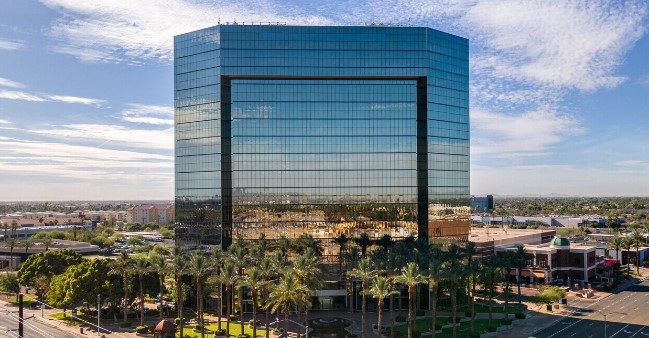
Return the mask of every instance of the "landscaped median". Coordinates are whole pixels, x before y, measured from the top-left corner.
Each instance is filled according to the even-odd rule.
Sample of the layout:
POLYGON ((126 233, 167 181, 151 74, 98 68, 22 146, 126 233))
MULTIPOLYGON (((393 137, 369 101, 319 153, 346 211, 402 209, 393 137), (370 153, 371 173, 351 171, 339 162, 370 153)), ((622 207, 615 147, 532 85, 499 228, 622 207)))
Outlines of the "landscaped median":
MULTIPOLYGON (((182 336, 184 338, 201 338, 200 328, 196 329, 197 324, 189 325, 185 326, 182 336)), ((229 333, 231 337, 239 337, 242 333, 240 324, 236 323, 230 323, 230 328, 229 333)), ((206 323, 205 328, 206 337, 209 333, 210 337, 214 335, 214 332, 218 330, 218 323, 206 323)), ((247 334, 251 338, 253 333, 251 328, 245 325, 243 334, 247 334)), ((257 328, 257 337, 265 337, 267 332, 263 329, 257 328)), ((226 323, 222 321, 221 326, 224 331, 226 328, 226 323)))

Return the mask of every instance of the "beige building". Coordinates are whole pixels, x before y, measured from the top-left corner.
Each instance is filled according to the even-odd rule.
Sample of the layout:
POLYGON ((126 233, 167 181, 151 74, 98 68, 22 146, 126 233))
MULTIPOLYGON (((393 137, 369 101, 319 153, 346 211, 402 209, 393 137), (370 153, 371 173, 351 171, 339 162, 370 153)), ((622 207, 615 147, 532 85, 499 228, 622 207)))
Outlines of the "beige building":
POLYGON ((174 222, 174 214, 175 212, 174 205, 170 204, 144 204, 130 207, 127 211, 126 221, 130 223, 135 223, 135 222, 144 224, 149 223, 156 223, 162 225, 170 224, 174 222))

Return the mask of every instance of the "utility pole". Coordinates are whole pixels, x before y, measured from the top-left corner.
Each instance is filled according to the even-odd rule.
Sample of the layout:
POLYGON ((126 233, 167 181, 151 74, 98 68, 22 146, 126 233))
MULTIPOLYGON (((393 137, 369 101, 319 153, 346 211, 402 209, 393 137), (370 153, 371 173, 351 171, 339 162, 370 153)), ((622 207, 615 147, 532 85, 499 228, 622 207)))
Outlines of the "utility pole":
POLYGON ((19 309, 18 318, 19 316, 18 331, 19 337, 24 337, 24 322, 23 303, 23 295, 21 292, 19 295, 19 309))

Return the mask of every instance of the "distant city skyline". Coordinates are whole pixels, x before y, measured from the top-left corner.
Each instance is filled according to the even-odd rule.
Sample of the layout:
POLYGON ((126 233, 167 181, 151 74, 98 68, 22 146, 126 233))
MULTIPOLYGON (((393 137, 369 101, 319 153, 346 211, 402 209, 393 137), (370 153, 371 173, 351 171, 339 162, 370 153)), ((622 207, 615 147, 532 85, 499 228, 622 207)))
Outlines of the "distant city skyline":
POLYGON ((641 1, 610 2, 448 1, 407 2, 398 0, 313 3, 294 1, 199 1, 99 1, 47 0, 39 1, 3 1, 0 20, 0 200, 173 200, 173 36, 224 22, 281 22, 298 25, 358 25, 374 23, 400 23, 431 27, 470 38, 471 165, 471 193, 476 195, 513 196, 649 196, 649 153, 644 149, 649 142, 645 129, 649 122, 649 66, 648 7, 641 1))

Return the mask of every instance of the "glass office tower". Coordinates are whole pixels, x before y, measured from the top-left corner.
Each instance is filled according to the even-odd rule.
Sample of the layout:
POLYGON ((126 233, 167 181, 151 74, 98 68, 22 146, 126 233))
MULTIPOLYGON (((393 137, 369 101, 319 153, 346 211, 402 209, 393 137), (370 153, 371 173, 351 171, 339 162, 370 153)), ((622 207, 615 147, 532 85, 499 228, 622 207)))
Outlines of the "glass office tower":
POLYGON ((262 233, 268 238, 312 236, 321 239, 337 238, 344 233, 349 239, 366 233, 375 238, 388 234, 395 238, 413 236, 428 238, 440 237, 466 241, 469 231, 469 146, 468 43, 466 39, 428 28, 382 26, 338 27, 267 25, 219 25, 175 37, 175 162, 177 236, 180 242, 228 246, 234 238, 257 239, 262 233))

